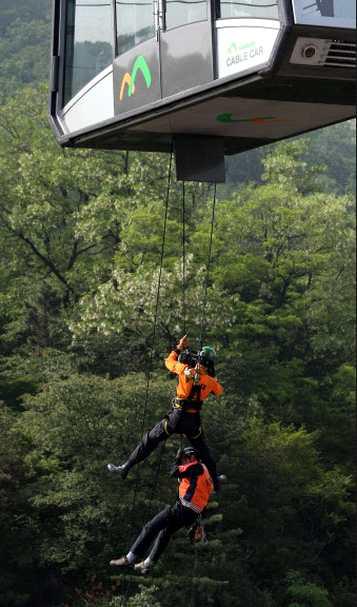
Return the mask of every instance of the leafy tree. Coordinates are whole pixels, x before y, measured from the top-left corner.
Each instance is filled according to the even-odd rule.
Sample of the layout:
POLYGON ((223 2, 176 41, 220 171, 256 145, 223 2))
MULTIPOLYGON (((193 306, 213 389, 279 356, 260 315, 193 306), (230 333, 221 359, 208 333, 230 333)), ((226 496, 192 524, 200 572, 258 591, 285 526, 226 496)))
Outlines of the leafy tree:
POLYGON ((20 85, 28 85, 34 83, 39 83, 48 80, 49 74, 50 39, 50 28, 48 20, 33 20, 25 21, 18 19, 10 24, 0 42, 0 55, 1 59, 0 80, 2 86, 1 97, 10 97, 18 89, 20 85))
POLYGON ((13 1, 9 0, 3 0, 0 22, 0 33, 3 34, 11 23, 16 20, 21 16, 21 20, 25 22, 35 18, 39 19, 49 15, 50 5, 49 0, 17 0, 13 1))
POLYGON ((288 607, 304 607, 306 604, 312 607, 331 607, 332 604, 328 598, 328 594, 327 590, 313 583, 307 583, 306 581, 299 572, 291 571, 288 575, 288 580, 289 584, 288 589, 288 594, 294 602, 289 602, 288 607))
POLYGON ((37 580, 38 544, 40 533, 40 522, 28 501, 27 489, 27 477, 28 471, 25 461, 27 450, 26 441, 16 433, 15 425, 16 421, 12 413, 0 403, 0 522, 1 544, 0 566, 2 582, 0 592, 0 602, 5 607, 9 607, 26 604, 34 590, 34 584, 37 580))

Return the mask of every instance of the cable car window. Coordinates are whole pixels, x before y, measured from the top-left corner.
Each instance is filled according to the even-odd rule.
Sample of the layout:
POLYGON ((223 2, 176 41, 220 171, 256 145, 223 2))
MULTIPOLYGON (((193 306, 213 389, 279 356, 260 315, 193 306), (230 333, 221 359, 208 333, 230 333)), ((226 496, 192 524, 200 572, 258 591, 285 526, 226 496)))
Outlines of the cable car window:
POLYGON ((351 27, 355 27, 356 17, 356 5, 355 0, 293 0, 295 19, 297 23, 303 23, 330 26, 351 27))
POLYGON ((152 0, 122 0, 116 2, 117 12, 117 29, 118 51, 119 55, 129 50, 142 42, 154 37, 155 33, 153 4, 152 0))
POLYGON ((65 48, 64 104, 66 103, 91 80, 113 61, 113 18, 112 3, 108 0, 67 0, 65 48))
POLYGON ((221 18, 257 18, 278 19, 279 16, 278 11, 278 0, 221 0, 220 5, 221 18))
POLYGON ((205 20, 207 19, 207 0, 166 0, 166 28, 169 29, 195 22, 205 20))

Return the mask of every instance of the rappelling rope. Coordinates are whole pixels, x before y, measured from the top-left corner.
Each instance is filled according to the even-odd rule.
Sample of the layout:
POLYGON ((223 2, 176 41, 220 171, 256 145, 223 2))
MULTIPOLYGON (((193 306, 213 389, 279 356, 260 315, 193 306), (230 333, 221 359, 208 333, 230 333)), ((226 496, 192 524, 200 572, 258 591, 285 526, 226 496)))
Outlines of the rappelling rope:
MULTIPOLYGON (((153 345, 150 360, 149 370, 147 378, 144 411, 142 426, 142 431, 144 424, 149 394, 150 381, 157 322, 159 303, 162 270, 164 257, 164 250, 166 238, 169 196, 171 181, 171 173, 172 155, 171 153, 168 180, 167 193, 165 203, 165 212, 162 243, 159 275, 156 299, 153 339, 153 345)), ((201 310, 200 333, 200 343, 202 348, 206 328, 205 313, 207 304, 208 288, 212 257, 212 253, 213 235, 215 219, 216 195, 216 184, 214 184, 214 189, 211 218, 208 256, 204 286, 203 302, 201 310)), ((186 224, 185 185, 183 181, 182 186, 182 304, 183 324, 184 332, 186 332, 186 224)), ((161 468, 162 457, 165 447, 165 441, 161 446, 155 475, 151 489, 151 502, 157 486, 161 468)), ((183 439, 181 435, 180 440, 180 447, 182 450, 183 439)))
MULTIPOLYGON (((150 352, 149 363, 146 378, 145 396, 144 400, 143 413, 141 424, 141 435, 143 434, 150 391, 150 385, 152 373, 153 360, 157 331, 157 325, 160 299, 160 295, 164 257, 167 229, 168 210, 170 194, 172 169, 173 152, 171 148, 167 181, 166 194, 164 204, 165 211, 164 212, 160 260, 158 280, 157 285, 155 306, 153 326, 153 333, 152 344, 150 352)), ((135 483, 133 499, 132 510, 134 510, 136 501, 138 486, 138 478, 135 483)))
POLYGON ((217 187, 215 182, 214 187, 212 209, 211 215, 210 230, 209 247, 208 252, 208 256, 204 286, 203 298, 201 310, 200 329, 200 349, 202 349, 206 331, 206 324, 207 326, 206 316, 205 312, 206 312, 208 293, 208 288, 210 276, 211 263, 212 259, 212 251, 213 237, 215 218, 216 197, 217 193, 217 187))
MULTIPOLYGON (((182 284, 181 288, 182 290, 182 300, 181 311, 183 331, 184 335, 186 332, 186 201, 185 182, 182 182, 182 211, 181 215, 182 231, 182 284)), ((165 442, 163 442, 161 446, 155 475, 151 489, 151 502, 153 497, 154 492, 157 485, 161 469, 162 458, 165 447, 165 442)), ((180 437, 180 447, 182 450, 183 439, 181 434, 180 437)))
POLYGON ((170 157, 165 200, 165 207, 163 227, 161 249, 159 271, 157 286, 155 307, 153 327, 153 332, 152 345, 150 353, 149 364, 147 375, 143 415, 141 432, 143 431, 144 427, 148 402, 153 362, 154 350, 156 339, 158 314, 159 308, 161 286, 164 255, 166 240, 167 227, 168 209, 169 203, 171 182, 172 162, 173 152, 171 151, 170 157))
POLYGON ((182 314, 183 334, 186 334, 186 210, 185 201, 186 203, 185 194, 185 182, 182 182, 182 314))
MULTIPOLYGON (((186 279, 186 198, 185 183, 183 180, 182 185, 182 316, 183 334, 186 334, 186 286, 187 288, 186 279)), ((180 438, 180 451, 183 447, 183 436, 181 433, 180 438)))
MULTIPOLYGON (((182 298, 181 312, 183 331, 184 335, 186 332, 186 198, 185 183, 183 180, 182 185, 182 211, 181 215, 182 231, 182 298)), ((155 475, 151 489, 151 501, 152 501, 154 492, 157 485, 161 470, 162 458, 165 448, 165 442, 163 442, 161 446, 155 475)), ((180 434, 180 450, 183 446, 183 436, 180 434)))

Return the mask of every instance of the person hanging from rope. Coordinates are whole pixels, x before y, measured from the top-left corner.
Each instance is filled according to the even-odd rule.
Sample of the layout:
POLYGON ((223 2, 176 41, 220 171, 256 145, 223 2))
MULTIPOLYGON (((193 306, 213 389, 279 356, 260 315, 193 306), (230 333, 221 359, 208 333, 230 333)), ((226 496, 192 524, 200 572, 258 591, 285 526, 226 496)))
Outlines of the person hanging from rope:
POLYGON ((131 567, 142 574, 146 574, 158 560, 168 544, 172 536, 180 529, 184 527, 191 528, 189 534, 191 541, 198 541, 205 536, 201 522, 201 513, 206 507, 213 489, 213 483, 207 468, 202 462, 196 449, 190 446, 178 451, 171 476, 177 476, 179 484, 178 500, 172 507, 168 506, 156 515, 152 520, 145 524, 141 532, 131 547, 127 555, 110 561, 110 566, 131 567), (144 557, 149 549, 149 555, 143 560, 136 562, 144 557))
POLYGON ((205 441, 201 424, 200 411, 204 400, 211 394, 219 397, 223 392, 223 388, 215 377, 214 367, 215 355, 214 349, 208 346, 203 347, 196 357, 188 354, 188 338, 185 334, 179 341, 176 347, 165 360, 166 367, 178 376, 178 382, 173 407, 165 417, 149 431, 145 435, 124 464, 117 466, 113 464, 107 464, 109 472, 119 472, 124 480, 132 467, 143 460, 163 441, 173 434, 181 434, 185 435, 193 447, 197 449, 203 463, 207 466, 213 481, 215 491, 218 492, 220 488, 220 479, 216 469, 216 464, 205 441))

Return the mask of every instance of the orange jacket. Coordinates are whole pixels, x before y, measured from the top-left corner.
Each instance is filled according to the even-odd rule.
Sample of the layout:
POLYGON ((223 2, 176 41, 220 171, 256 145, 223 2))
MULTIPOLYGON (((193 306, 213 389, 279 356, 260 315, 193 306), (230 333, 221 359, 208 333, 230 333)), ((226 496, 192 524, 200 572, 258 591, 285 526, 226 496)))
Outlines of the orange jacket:
MULTIPOLYGON (((172 372, 178 374, 178 383, 176 391, 177 397, 181 399, 189 399, 194 383, 193 379, 187 378, 184 372, 189 365, 178 362, 178 355, 176 351, 172 351, 165 360, 166 367, 172 372)), ((212 393, 217 396, 221 395, 223 392, 223 388, 219 382, 214 378, 206 374, 202 374, 199 379, 200 381, 200 387, 199 400, 203 401, 212 393)))
POLYGON ((197 512, 201 512, 206 507, 213 489, 213 483, 206 466, 202 463, 195 460, 189 463, 178 467, 179 483, 179 497, 180 501, 183 505, 192 509, 197 512))

